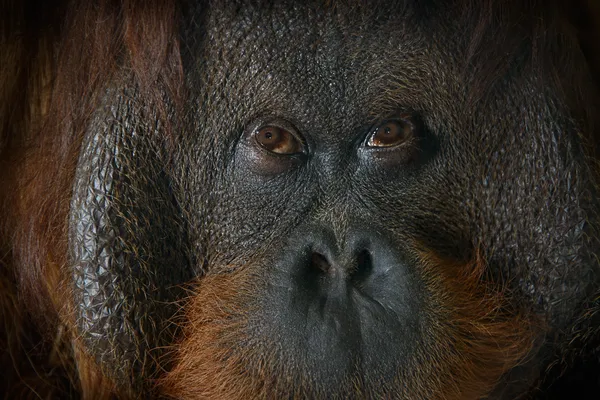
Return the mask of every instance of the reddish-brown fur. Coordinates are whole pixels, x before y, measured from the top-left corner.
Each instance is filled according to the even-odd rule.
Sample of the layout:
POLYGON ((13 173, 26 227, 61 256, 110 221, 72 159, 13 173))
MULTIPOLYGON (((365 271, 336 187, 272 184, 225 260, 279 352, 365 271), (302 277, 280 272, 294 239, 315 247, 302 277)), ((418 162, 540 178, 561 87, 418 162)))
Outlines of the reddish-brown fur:
POLYGON ((3 114, 0 136, 0 185, 7 189, 0 192, 2 212, 0 242, 3 285, 8 288, 0 294, 1 318, 6 321, 0 341, 8 341, 5 365, 15 371, 5 373, 0 390, 45 397, 78 388, 90 398, 98 398, 97 393, 111 393, 110 384, 82 352, 70 334, 69 285, 63 275, 66 255, 66 219, 71 182, 83 128, 95 104, 95 95, 121 64, 130 61, 137 80, 151 97, 156 95, 149 87, 163 85, 176 94, 181 72, 174 32, 176 20, 175 3, 168 6, 139 1, 112 2, 102 1, 59 4, 53 15, 44 17, 42 5, 15 2, 10 8, 17 16, 7 15, 3 32, 3 81, 15 85, 3 85, 1 107, 3 114))
MULTIPOLYGON (((521 362, 533 346, 534 330, 542 328, 535 319, 510 308, 509 295, 501 288, 490 286, 483 279, 486 263, 478 256, 467 264, 444 261, 424 251, 418 255, 429 295, 434 299, 428 313, 434 321, 452 321, 442 326, 426 322, 424 335, 432 345, 424 350, 433 361, 427 369, 420 365, 413 365, 411 383, 402 397, 418 399, 437 399, 442 392, 445 399, 480 398, 491 390, 503 374, 521 362)), ((220 399, 272 398, 280 397, 294 379, 294 371, 273 368, 276 356, 267 349, 253 346, 244 335, 249 310, 247 306, 261 285, 260 266, 251 266, 226 275, 208 275, 199 282, 186 309, 184 336, 175 356, 176 365, 161 383, 163 391, 174 398, 189 399, 201 398, 220 399)), ((399 395, 382 385, 379 390, 383 399, 399 395)), ((299 387, 297 397, 304 398, 307 394, 299 387)), ((359 381, 360 377, 349 378, 348 385, 359 381)), ((398 375, 398 379, 407 381, 408 377, 398 375)), ((307 392, 318 398, 318 393, 307 392)))
MULTIPOLYGON (((48 5, 41 1, 14 2, 6 5, 0 45, 0 118, 0 371, 0 392, 11 398, 48 398, 81 395, 85 398, 107 398, 116 392, 114 386, 86 354, 73 332, 69 285, 64 269, 66 262, 66 224, 72 178, 83 129, 96 103, 99 90, 124 65, 128 66, 149 102, 159 103, 164 90, 174 98, 182 96, 182 72, 177 36, 178 13, 174 3, 137 0, 88 2, 82 0, 48 5)), ((439 320, 454 321, 450 326, 434 326, 426 332, 437 344, 429 352, 439 355, 430 370, 418 369, 414 387, 425 398, 443 388, 446 399, 476 398, 489 392, 504 373, 524 360, 532 345, 532 333, 543 326, 519 310, 510 309, 506 290, 488 284, 482 275, 486 261, 479 256, 467 264, 442 260, 424 249, 419 255, 427 288, 441 308, 430 311, 447 315, 439 320), (457 352, 446 351, 452 341, 457 352)), ((278 384, 271 381, 270 361, 274 356, 247 348, 231 353, 230 348, 245 339, 242 332, 249 310, 244 306, 260 283, 249 268, 230 275, 205 276, 196 285, 179 323, 184 327, 181 346, 174 350, 175 367, 160 380, 158 388, 175 397, 255 398, 275 392, 291 371, 280 371, 278 384)), ((582 45, 593 66, 600 70, 599 52, 594 50, 600 36, 592 18, 600 13, 597 5, 590 1, 594 13, 577 13, 575 20, 579 25, 566 31, 581 35, 582 45)), ((478 8, 466 1, 463 9, 483 10, 473 17, 473 52, 482 51, 479 44, 498 21, 497 2, 491 1, 478 8)), ((476 69, 480 79, 493 82, 503 66, 501 61, 476 69)), ((531 30, 532 35, 545 29, 543 25, 531 30)), ((583 120, 593 123, 594 117, 582 116, 583 120)), ((561 82, 565 85, 577 85, 581 82, 561 82)), ((502 14, 511 18, 519 12, 502 14)), ((600 143, 594 136, 589 141, 600 143)))

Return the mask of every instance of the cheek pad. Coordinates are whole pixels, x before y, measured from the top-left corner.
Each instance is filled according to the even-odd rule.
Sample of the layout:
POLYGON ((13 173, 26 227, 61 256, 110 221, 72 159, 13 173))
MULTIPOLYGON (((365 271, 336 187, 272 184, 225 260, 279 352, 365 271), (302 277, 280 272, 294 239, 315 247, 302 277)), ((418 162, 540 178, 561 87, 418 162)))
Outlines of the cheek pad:
POLYGON ((73 282, 74 319, 82 344, 110 378, 123 385, 137 387, 143 376, 153 376, 158 366, 156 360, 171 337, 174 324, 167 322, 178 311, 174 301, 181 295, 178 285, 192 277, 185 251, 187 236, 180 219, 180 214, 171 192, 169 178, 165 172, 158 151, 149 144, 159 142, 150 138, 156 134, 146 126, 132 125, 132 107, 119 96, 112 106, 98 112, 83 140, 75 177, 69 219, 69 258, 73 282))

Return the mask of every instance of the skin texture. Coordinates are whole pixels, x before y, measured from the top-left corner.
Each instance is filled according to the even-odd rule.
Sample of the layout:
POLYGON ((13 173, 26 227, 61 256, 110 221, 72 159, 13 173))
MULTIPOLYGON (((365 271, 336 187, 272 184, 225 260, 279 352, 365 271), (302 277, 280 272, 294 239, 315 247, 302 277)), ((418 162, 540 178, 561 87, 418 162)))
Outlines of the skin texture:
POLYGON ((2 96, 32 107, 4 124, 0 182, 11 190, 2 196, 2 319, 17 321, 14 327, 2 326, 7 358, 33 362, 13 362, 3 388, 9 396, 108 398, 268 398, 557 399, 575 385, 591 394, 598 388, 600 270, 598 266, 596 121, 597 87, 589 42, 577 37, 577 25, 592 36, 589 23, 558 4, 439 2, 404 3, 188 2, 168 6, 134 2, 64 5, 33 36, 32 56, 15 55, 11 65, 30 63, 31 84, 21 98, 8 89, 2 96), (387 147, 376 145, 385 127, 398 128, 400 138, 387 147), (283 146, 269 148, 266 131, 284 134, 283 146))

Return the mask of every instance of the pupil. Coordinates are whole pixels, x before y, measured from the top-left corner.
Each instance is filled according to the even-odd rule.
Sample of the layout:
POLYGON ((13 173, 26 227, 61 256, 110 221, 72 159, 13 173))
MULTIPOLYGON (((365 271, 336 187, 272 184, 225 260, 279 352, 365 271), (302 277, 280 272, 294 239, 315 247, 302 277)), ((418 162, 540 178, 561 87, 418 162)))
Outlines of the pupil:
POLYGON ((265 138, 268 139, 272 139, 273 135, 271 131, 267 131, 265 134, 265 138))
POLYGON ((384 132, 387 136, 388 135, 391 133, 391 129, 390 127, 386 127, 384 130, 384 132))

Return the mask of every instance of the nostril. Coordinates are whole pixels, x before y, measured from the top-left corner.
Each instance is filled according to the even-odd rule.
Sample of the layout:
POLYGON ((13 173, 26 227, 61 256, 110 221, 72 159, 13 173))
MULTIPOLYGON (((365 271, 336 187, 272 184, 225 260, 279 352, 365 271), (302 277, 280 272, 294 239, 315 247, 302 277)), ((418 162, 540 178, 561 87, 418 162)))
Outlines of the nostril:
MULTIPOLYGON (((367 250, 363 250, 356 255, 355 261, 348 264, 348 268, 344 274, 344 275, 349 276, 356 281, 361 281, 366 279, 370 274, 373 268, 373 262, 371 253, 367 250)), ((331 263, 331 262, 327 257, 320 253, 314 252, 312 254, 310 263, 313 271, 318 273, 330 275, 330 276, 337 275, 335 270, 337 265, 331 263)))
POLYGON ((361 281, 367 278, 371 272, 373 268, 372 257, 370 252, 366 249, 357 254, 357 260, 356 269, 352 272, 352 276, 354 280, 361 281))
POLYGON ((311 262, 311 266, 316 269, 322 272, 326 273, 330 273, 331 267, 331 266, 326 257, 321 254, 317 253, 313 253, 312 255, 311 262))

